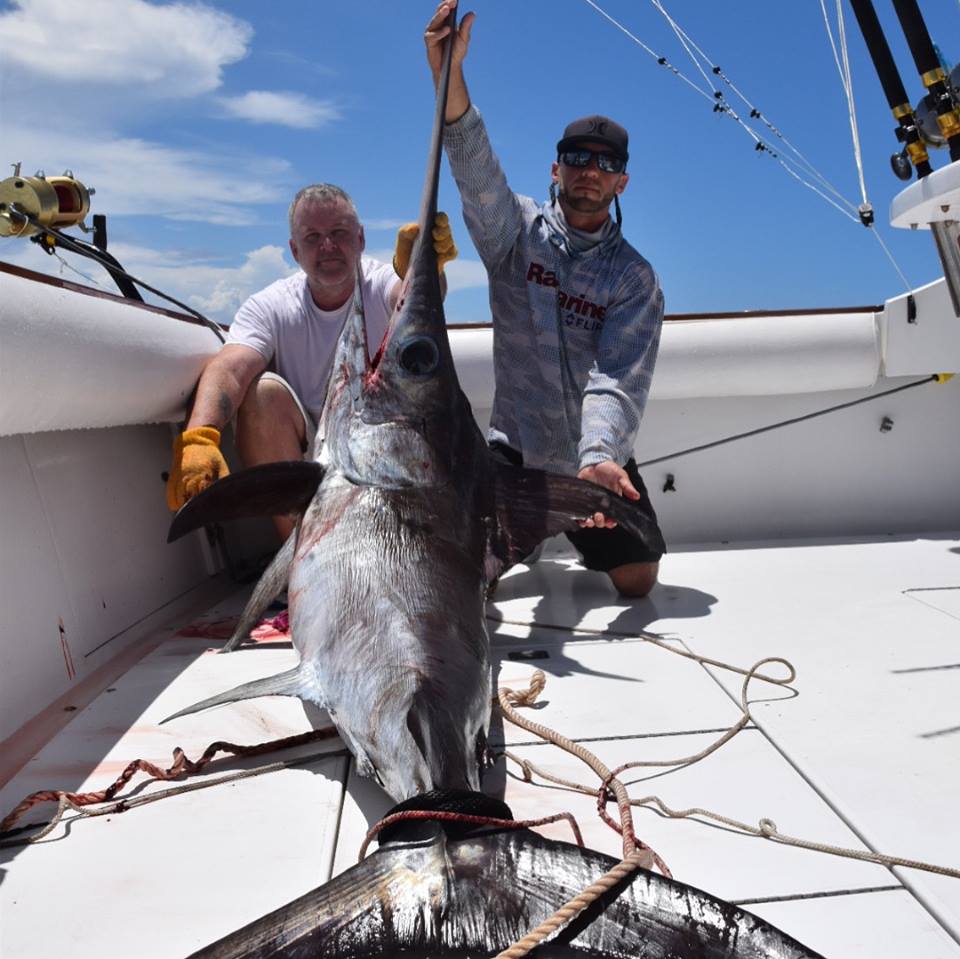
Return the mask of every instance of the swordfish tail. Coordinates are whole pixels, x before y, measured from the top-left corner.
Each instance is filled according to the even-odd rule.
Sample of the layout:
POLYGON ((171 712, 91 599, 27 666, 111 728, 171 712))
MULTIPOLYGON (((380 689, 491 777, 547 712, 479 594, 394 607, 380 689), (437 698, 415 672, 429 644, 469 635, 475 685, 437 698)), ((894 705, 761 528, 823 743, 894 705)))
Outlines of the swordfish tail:
MULTIPOLYGON (((400 957, 407 959, 479 959, 493 955, 524 937, 615 865, 615 859, 523 829, 453 826, 402 822, 381 833, 379 850, 326 884, 194 954, 193 959, 346 959, 400 957)), ((535 957, 593 957, 601 959, 824 959, 756 916, 683 883, 638 868, 534 950, 535 957)), ((496 818, 511 818, 507 806, 480 794, 462 794, 452 805, 466 801, 471 809, 485 806, 496 818)), ((422 797, 421 806, 431 806, 431 797, 422 797)))

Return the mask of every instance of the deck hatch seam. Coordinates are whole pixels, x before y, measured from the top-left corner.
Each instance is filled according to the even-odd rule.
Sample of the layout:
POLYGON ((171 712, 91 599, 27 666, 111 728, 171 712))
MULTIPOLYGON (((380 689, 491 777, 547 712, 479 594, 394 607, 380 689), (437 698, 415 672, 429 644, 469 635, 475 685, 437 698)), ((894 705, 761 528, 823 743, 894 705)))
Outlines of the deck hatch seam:
MULTIPOLYGON (((757 722, 756 727, 770 745, 820 799, 833 814, 846 826, 868 851, 878 855, 882 855, 876 847, 838 806, 811 779, 795 760, 790 756, 761 724, 757 722)), ((912 884, 909 873, 902 877, 896 870, 902 868, 897 866, 881 866, 902 880, 903 886, 941 929, 960 945, 960 935, 937 907, 930 902, 927 894, 921 889, 912 884)), ((701 663, 701 667, 731 700, 739 704, 737 697, 727 689, 709 665, 701 663)), ((685 642, 684 647, 692 652, 685 642)))
MULTIPOLYGON (((729 730, 729 726, 723 727, 692 730, 684 730, 654 733, 629 733, 617 735, 594 737, 568 737, 574 743, 613 742, 643 739, 653 739, 697 735, 725 733, 729 730)), ((537 740, 513 742, 509 744, 514 747, 523 746, 551 746, 551 743, 539 739, 537 740)), ((748 730, 758 731, 758 727, 753 724, 749 724, 741 729, 742 733, 748 730)))

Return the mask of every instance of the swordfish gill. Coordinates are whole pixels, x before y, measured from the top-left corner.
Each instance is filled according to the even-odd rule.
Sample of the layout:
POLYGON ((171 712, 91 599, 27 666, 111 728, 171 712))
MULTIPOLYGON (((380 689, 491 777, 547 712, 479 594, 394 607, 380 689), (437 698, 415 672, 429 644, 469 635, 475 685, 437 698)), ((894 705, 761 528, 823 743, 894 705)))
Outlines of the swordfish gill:
MULTIPOLYGON (((577 520, 601 510, 660 550, 659 534, 630 503, 591 483, 503 464, 491 456, 457 380, 445 327, 436 255, 429 234, 435 215, 450 45, 440 85, 417 240, 401 297, 379 350, 370 362, 359 296, 341 334, 324 415, 324 443, 315 462, 270 464, 230 475, 187 503, 173 521, 170 539, 210 522, 251 514, 300 513, 292 549, 288 595, 291 631, 300 665, 285 673, 230 690, 169 717, 260 695, 293 695, 326 709, 364 773, 374 777, 403 808, 461 809, 511 819, 507 805, 478 793, 491 707, 489 645, 484 615, 486 586, 548 536, 577 526, 577 520)), ((516 941, 614 864, 611 858, 530 832, 409 822, 381 831, 379 850, 334 880, 194 954, 199 957, 486 957, 516 941)), ((816 959, 816 955, 757 918, 693 888, 638 869, 535 952, 537 956, 615 956, 816 959)))

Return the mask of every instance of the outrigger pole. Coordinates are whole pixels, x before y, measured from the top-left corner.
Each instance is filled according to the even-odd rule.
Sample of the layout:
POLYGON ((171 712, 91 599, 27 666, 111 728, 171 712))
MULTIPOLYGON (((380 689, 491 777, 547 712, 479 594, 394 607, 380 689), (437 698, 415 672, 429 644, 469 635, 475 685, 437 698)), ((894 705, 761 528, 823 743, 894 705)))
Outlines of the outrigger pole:
MULTIPOLYGON (((920 135, 919 126, 891 52, 871 0, 850 0, 853 9, 889 105, 898 124, 895 130, 897 139, 905 144, 905 151, 916 169, 918 178, 923 178, 932 172, 928 154, 920 135)), ((910 179, 909 169, 901 154, 895 154, 890 158, 894 171, 901 179, 910 179)))
POLYGON ((960 159, 960 114, 955 103, 945 74, 921 13, 917 0, 893 0, 893 4, 903 29, 915 63, 934 107, 941 132, 947 142, 952 162, 960 159))

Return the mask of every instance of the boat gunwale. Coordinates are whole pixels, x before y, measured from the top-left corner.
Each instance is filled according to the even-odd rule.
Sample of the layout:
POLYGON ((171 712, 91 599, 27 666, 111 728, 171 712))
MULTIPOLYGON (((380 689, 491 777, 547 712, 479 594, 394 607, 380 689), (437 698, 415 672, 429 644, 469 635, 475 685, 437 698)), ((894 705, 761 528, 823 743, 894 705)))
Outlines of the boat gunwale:
MULTIPOLYGON (((702 320, 793 317, 877 313, 883 312, 885 305, 872 305, 766 310, 753 309, 706 312, 670 313, 664 315, 664 322, 684 322, 702 320)), ((202 321, 193 316, 158 306, 137 301, 110 292, 89 287, 0 260, 0 272, 95 297, 116 301, 198 325, 203 325, 202 321)), ((490 321, 448 323, 447 328, 451 330, 481 330, 493 328, 490 321)), ((216 323, 222 330, 230 329, 228 324, 216 323)))
MULTIPOLYGON (((120 303, 200 326, 209 326, 206 322, 194 316, 155 305, 128 298, 121 295, 75 283, 71 281, 38 272, 0 260, 0 272, 85 295, 120 303)), ((218 327, 225 330, 230 327, 217 323, 218 327)))

